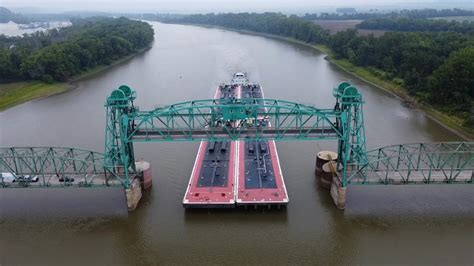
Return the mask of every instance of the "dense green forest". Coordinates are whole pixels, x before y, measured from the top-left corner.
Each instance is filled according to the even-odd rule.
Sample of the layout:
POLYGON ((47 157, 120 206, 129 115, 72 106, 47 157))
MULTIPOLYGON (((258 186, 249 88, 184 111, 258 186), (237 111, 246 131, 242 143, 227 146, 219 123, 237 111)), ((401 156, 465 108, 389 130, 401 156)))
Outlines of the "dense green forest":
POLYGON ((375 18, 362 21, 361 23, 357 25, 357 28, 366 29, 378 29, 382 30, 403 31, 428 31, 433 32, 446 31, 450 31, 462 33, 467 33, 471 34, 474 33, 474 22, 465 21, 463 22, 441 20, 429 19, 406 18, 375 18))
POLYGON ((65 81, 87 69, 100 65, 107 65, 113 61, 132 54, 150 45, 154 37, 154 32, 150 25, 144 22, 136 21, 125 18, 112 18, 96 17, 85 19, 73 19, 71 27, 51 30, 47 32, 37 32, 31 35, 25 35, 21 37, 7 37, 0 34, 0 82, 8 82, 24 80, 41 80, 46 82, 59 81, 65 81))
POLYGON ((292 38, 312 44, 323 44, 329 47, 336 59, 346 59, 355 65, 366 67, 375 75, 405 87, 409 93, 421 101, 429 103, 446 112, 464 118, 467 126, 474 127, 474 34, 470 33, 462 33, 450 31, 434 32, 387 32, 382 37, 364 36, 359 36, 356 29, 352 29, 331 35, 319 26, 297 17, 273 13, 258 14, 254 13, 242 13, 238 14, 221 14, 191 15, 179 18, 169 18, 163 22, 206 24, 273 34, 292 38))
POLYGON ((426 18, 442 17, 465 16, 474 16, 474 11, 470 10, 454 9, 445 9, 441 10, 433 9, 416 9, 412 10, 404 10, 388 12, 365 12, 346 14, 348 13, 332 13, 310 14, 306 14, 300 18, 307 20, 363 20, 375 18, 419 18, 417 19, 426 18))
POLYGON ((280 35, 297 39, 305 42, 314 43, 327 43, 329 40, 329 33, 325 30, 309 21, 303 20, 295 16, 288 16, 278 13, 263 13, 259 14, 253 13, 242 13, 214 14, 212 13, 204 15, 200 14, 174 18, 162 19, 165 22, 194 23, 201 24, 216 25, 226 27, 280 35))

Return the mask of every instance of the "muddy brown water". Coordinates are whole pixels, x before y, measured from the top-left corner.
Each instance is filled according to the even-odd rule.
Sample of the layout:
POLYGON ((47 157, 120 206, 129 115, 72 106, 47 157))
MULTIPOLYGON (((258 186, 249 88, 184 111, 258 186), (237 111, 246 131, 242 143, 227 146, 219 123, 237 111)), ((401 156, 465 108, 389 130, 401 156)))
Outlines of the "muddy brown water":
MULTIPOLYGON (((144 158, 152 164, 154 177, 152 189, 144 197, 138 209, 127 217, 102 215, 81 216, 79 212, 92 208, 96 214, 98 202, 115 214, 124 202, 117 199, 116 207, 110 200, 101 202, 96 191, 91 197, 87 192, 68 200, 68 193, 40 192, 35 193, 4 192, 0 198, 10 207, 0 211, 0 265, 111 265, 194 264, 406 264, 473 265, 473 216, 468 213, 431 213, 428 207, 436 203, 449 208, 463 205, 463 199, 469 202, 472 190, 460 198, 460 202, 427 202, 405 211, 403 205, 420 199, 419 194, 403 192, 398 199, 396 190, 384 190, 386 197, 370 188, 359 187, 350 195, 351 208, 345 212, 335 209, 326 191, 319 189, 314 177, 314 159, 317 152, 324 149, 335 149, 335 142, 277 142, 282 167, 291 203, 285 210, 237 210, 185 211, 181 204, 199 143, 152 143, 136 145, 137 158, 144 158), (21 216, 8 213, 20 196, 22 202, 30 200, 32 209, 39 209, 54 197, 56 211, 42 216, 35 212, 23 211, 21 216), (398 207, 392 214, 386 208, 395 202, 398 207), (43 202, 39 193, 48 193, 43 202), (394 195, 394 200, 385 200, 394 195)), ((247 71, 251 80, 262 84, 267 98, 283 99, 330 108, 334 106, 332 88, 342 81, 351 80, 362 92, 366 102, 364 111, 369 149, 392 144, 404 143, 461 140, 457 136, 431 120, 422 113, 405 105, 398 99, 366 84, 340 71, 325 60, 324 55, 306 47, 272 39, 209 28, 153 23, 156 36, 152 49, 95 77, 79 82, 76 90, 24 104, 0 113, 0 146, 69 146, 102 151, 104 146, 105 100, 111 91, 124 83, 138 91, 137 104, 144 110, 163 105, 194 99, 212 98, 216 87, 237 71, 247 71)), ((426 194, 441 193, 459 193, 440 188, 432 188, 426 194)), ((103 191, 104 198, 111 192, 116 197, 116 192, 103 191)))

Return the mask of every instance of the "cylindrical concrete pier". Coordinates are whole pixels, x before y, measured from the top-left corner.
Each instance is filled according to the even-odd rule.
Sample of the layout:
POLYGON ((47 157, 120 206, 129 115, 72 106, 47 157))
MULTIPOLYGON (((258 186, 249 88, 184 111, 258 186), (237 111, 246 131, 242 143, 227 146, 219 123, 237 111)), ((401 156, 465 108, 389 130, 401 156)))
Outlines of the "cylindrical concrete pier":
POLYGON ((315 169, 315 175, 317 179, 320 186, 324 188, 329 189, 331 186, 332 178, 332 174, 328 167, 326 171, 323 170, 323 166, 329 162, 332 161, 336 161, 338 157, 337 153, 330 151, 321 151, 317 154, 316 158, 315 169))
POLYGON ((323 163, 322 170, 320 176, 320 181, 323 188, 330 189, 333 178, 334 175, 335 177, 337 170, 337 164, 335 161, 331 161, 324 164, 323 163))
POLYGON ((326 163, 330 161, 337 161, 338 157, 337 153, 330 151, 321 151, 317 154, 316 159, 315 170, 315 174, 319 177, 322 171, 322 166, 326 163))

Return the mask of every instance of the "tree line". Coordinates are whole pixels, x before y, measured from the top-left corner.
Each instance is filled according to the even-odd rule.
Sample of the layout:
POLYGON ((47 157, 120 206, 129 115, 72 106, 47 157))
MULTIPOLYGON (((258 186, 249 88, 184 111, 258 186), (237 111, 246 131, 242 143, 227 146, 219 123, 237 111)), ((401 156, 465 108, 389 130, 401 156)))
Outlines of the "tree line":
POLYGON ((170 22, 216 25, 226 27, 253 31, 278 35, 294 38, 305 42, 314 43, 326 43, 329 39, 329 32, 315 25, 309 21, 303 20, 294 15, 288 16, 278 13, 262 13, 258 14, 254 13, 237 13, 217 14, 212 13, 208 14, 200 14, 177 17, 172 17, 161 19, 161 21, 170 22))
POLYGON ((296 39, 307 43, 327 45, 333 52, 335 59, 346 59, 355 65, 364 67, 371 70, 373 74, 403 86, 413 95, 422 101, 430 103, 447 112, 465 118, 468 126, 474 127, 474 36, 451 31, 435 32, 387 32, 382 37, 366 36, 359 36, 356 29, 351 29, 331 35, 319 26, 297 17, 273 13, 258 14, 254 13, 241 13, 239 14, 219 14, 191 15, 178 18, 168 18, 163 22, 203 24, 268 33, 296 39))
POLYGON ((319 14, 315 13, 310 14, 308 13, 300 17, 306 20, 363 20, 377 18, 409 18, 416 19, 428 18, 441 17, 464 16, 474 16, 474 10, 468 10, 458 9, 454 9, 444 9, 440 10, 434 9, 424 9, 404 10, 388 12, 378 12, 374 11, 370 12, 346 13, 330 13, 324 12, 319 14))
POLYGON ((357 25, 357 28, 364 29, 393 30, 391 31, 429 31, 431 32, 448 31, 470 34, 474 33, 474 22, 465 21, 461 22, 453 21, 449 21, 441 19, 430 19, 408 18, 375 18, 362 21, 361 23, 357 25))
POLYGON ((46 32, 37 32, 33 34, 19 37, 8 37, 0 34, 0 82, 8 82, 24 80, 41 80, 46 82, 59 81, 65 81, 86 70, 99 65, 108 65, 113 61, 132 54, 150 45, 154 38, 154 32, 150 25, 144 22, 131 20, 123 17, 115 18, 94 17, 85 19, 73 19, 70 27, 50 30, 46 32))
POLYGON ((371 36, 358 36, 356 30, 348 30, 332 35, 329 45, 337 58, 343 58, 358 66, 368 67, 376 75, 384 79, 390 80, 405 87, 409 93, 421 100, 436 105, 446 111, 466 118, 470 117, 473 123, 471 114, 474 98, 474 65, 467 60, 474 60, 474 37, 452 32, 417 33, 389 32, 378 38, 371 36))

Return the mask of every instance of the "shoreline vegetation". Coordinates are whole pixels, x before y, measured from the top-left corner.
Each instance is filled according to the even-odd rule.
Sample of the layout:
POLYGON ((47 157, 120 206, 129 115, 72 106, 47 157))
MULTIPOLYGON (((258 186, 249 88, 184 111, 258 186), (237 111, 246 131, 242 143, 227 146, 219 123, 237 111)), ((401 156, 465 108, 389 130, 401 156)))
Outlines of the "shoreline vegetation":
POLYGON ((117 66, 130 60, 136 56, 142 54, 150 49, 151 45, 150 46, 137 51, 135 53, 114 61, 107 65, 102 65, 89 69, 78 75, 73 77, 65 82, 56 82, 48 83, 36 80, 30 81, 22 81, 7 83, 0 83, 0 108, 0 112, 31 101, 41 99, 72 90, 77 87, 77 82, 90 78, 107 71, 117 66))
POLYGON ((154 31, 149 23, 132 20, 122 17, 117 18, 99 17, 92 17, 87 19, 78 18, 70 20, 73 24, 69 27, 49 30, 48 32, 37 32, 19 37, 15 36, 11 37, 0 35, 0 111, 31 100, 45 97, 71 90, 77 86, 76 82, 93 76, 126 61, 135 56, 151 48, 154 38, 154 31))
POLYGON ((346 59, 335 59, 332 51, 328 46, 320 44, 313 44, 305 42, 292 38, 267 33, 238 29, 206 24, 182 23, 174 23, 172 24, 190 25, 227 30, 247 34, 272 38, 302 45, 312 48, 326 55, 325 59, 343 71, 368 84, 384 91, 392 95, 409 104, 414 109, 422 110, 428 117, 442 126, 465 140, 472 141, 474 138, 474 132, 469 128, 462 126, 462 119, 448 115, 437 110, 432 106, 428 104, 418 102, 414 97, 409 95, 408 91, 403 87, 390 81, 378 77, 367 68, 354 65, 346 59))
MULTIPOLYGON (((415 72, 410 74, 407 68, 403 72, 390 62, 382 61, 383 67, 396 72, 391 72, 377 66, 377 61, 367 51, 378 49, 375 37, 357 37, 354 31, 347 31, 332 37, 320 27, 294 16, 287 17, 277 14, 266 13, 261 15, 253 14, 235 14, 231 21, 238 26, 219 25, 221 15, 196 15, 148 19, 168 23, 219 28, 247 34, 258 35, 283 40, 313 48, 327 55, 325 59, 337 67, 358 79, 387 92, 407 103, 413 108, 422 110, 428 117, 466 140, 474 140, 474 108, 467 83, 465 70, 460 79, 465 83, 458 84, 465 89, 451 92, 446 91, 446 78, 458 74, 452 71, 461 64, 459 58, 472 57, 473 48, 462 49, 469 37, 442 33, 437 35, 422 35, 415 33, 411 35, 392 34, 384 41, 411 38, 418 39, 433 36, 455 37, 458 42, 447 42, 448 51, 464 50, 464 53, 452 52, 455 56, 444 53, 438 59, 430 57, 431 63, 435 62, 436 67, 429 67, 418 73, 423 76, 417 77, 415 72), (444 60, 455 59, 437 69, 444 55, 444 60), (239 21, 239 16, 247 16, 251 21, 239 21), (279 32, 279 27, 286 26, 286 33, 279 32), (263 29, 254 27, 259 24, 265 25, 263 29), (279 25, 268 26, 272 20, 279 25), (356 39, 363 46, 352 43, 356 39), (469 113, 469 99, 471 99, 471 110, 469 113), (447 102, 450 97, 456 97, 447 102)), ((54 30, 52 37, 41 34, 32 35, 25 40, 2 38, 0 43, 4 47, 0 59, 0 73, 4 80, 0 80, 0 111, 34 99, 42 98, 71 90, 76 86, 76 82, 90 77, 109 69, 149 49, 153 40, 153 30, 139 25, 133 25, 123 17, 115 20, 122 25, 116 25, 99 18, 80 21, 74 30, 74 20, 72 29, 54 30), (51 55, 54 51, 79 56, 75 59, 65 56, 50 62, 51 55), (80 24, 90 26, 99 21, 103 27, 94 30, 79 28, 80 24), (87 58, 84 63, 77 49, 77 44, 86 51, 87 58), (98 44, 92 44, 84 39, 91 36, 99 38, 98 44), (116 49, 116 55, 109 48, 104 55, 101 49, 108 44, 116 49), (30 44, 38 40, 48 45, 37 48, 30 44), (66 39, 65 43, 53 41, 59 37, 66 39), (120 27, 128 32, 120 34, 120 27), (111 36, 106 36, 110 30, 114 32, 111 36), (132 33, 135 26, 139 33, 132 33), (25 57, 24 46, 28 47, 25 57), (127 42, 130 37, 133 41, 127 42)), ((413 69, 417 69, 416 59, 404 64, 412 64, 413 69)), ((415 50, 411 55, 418 58, 415 50)), ((416 41, 411 47, 416 47, 416 41)))
MULTIPOLYGON (((327 59, 336 66, 360 78, 370 82, 395 94, 413 107, 425 110, 427 115, 458 133, 457 135, 467 139, 474 139, 474 93, 472 89, 474 72, 474 24, 453 22, 444 28, 431 20, 423 21, 424 32, 410 32, 408 28, 399 26, 401 31, 389 31, 378 37, 360 34, 356 29, 347 29, 331 34, 330 31, 313 22, 294 15, 286 15, 279 13, 212 13, 170 17, 156 15, 156 20, 168 23, 218 26, 234 30, 244 30, 264 35, 269 34, 276 38, 287 39, 322 50, 328 54, 327 59), (469 33, 461 33, 452 30, 462 28, 469 33)), ((400 20, 399 25, 405 25, 404 21, 400 20)))

